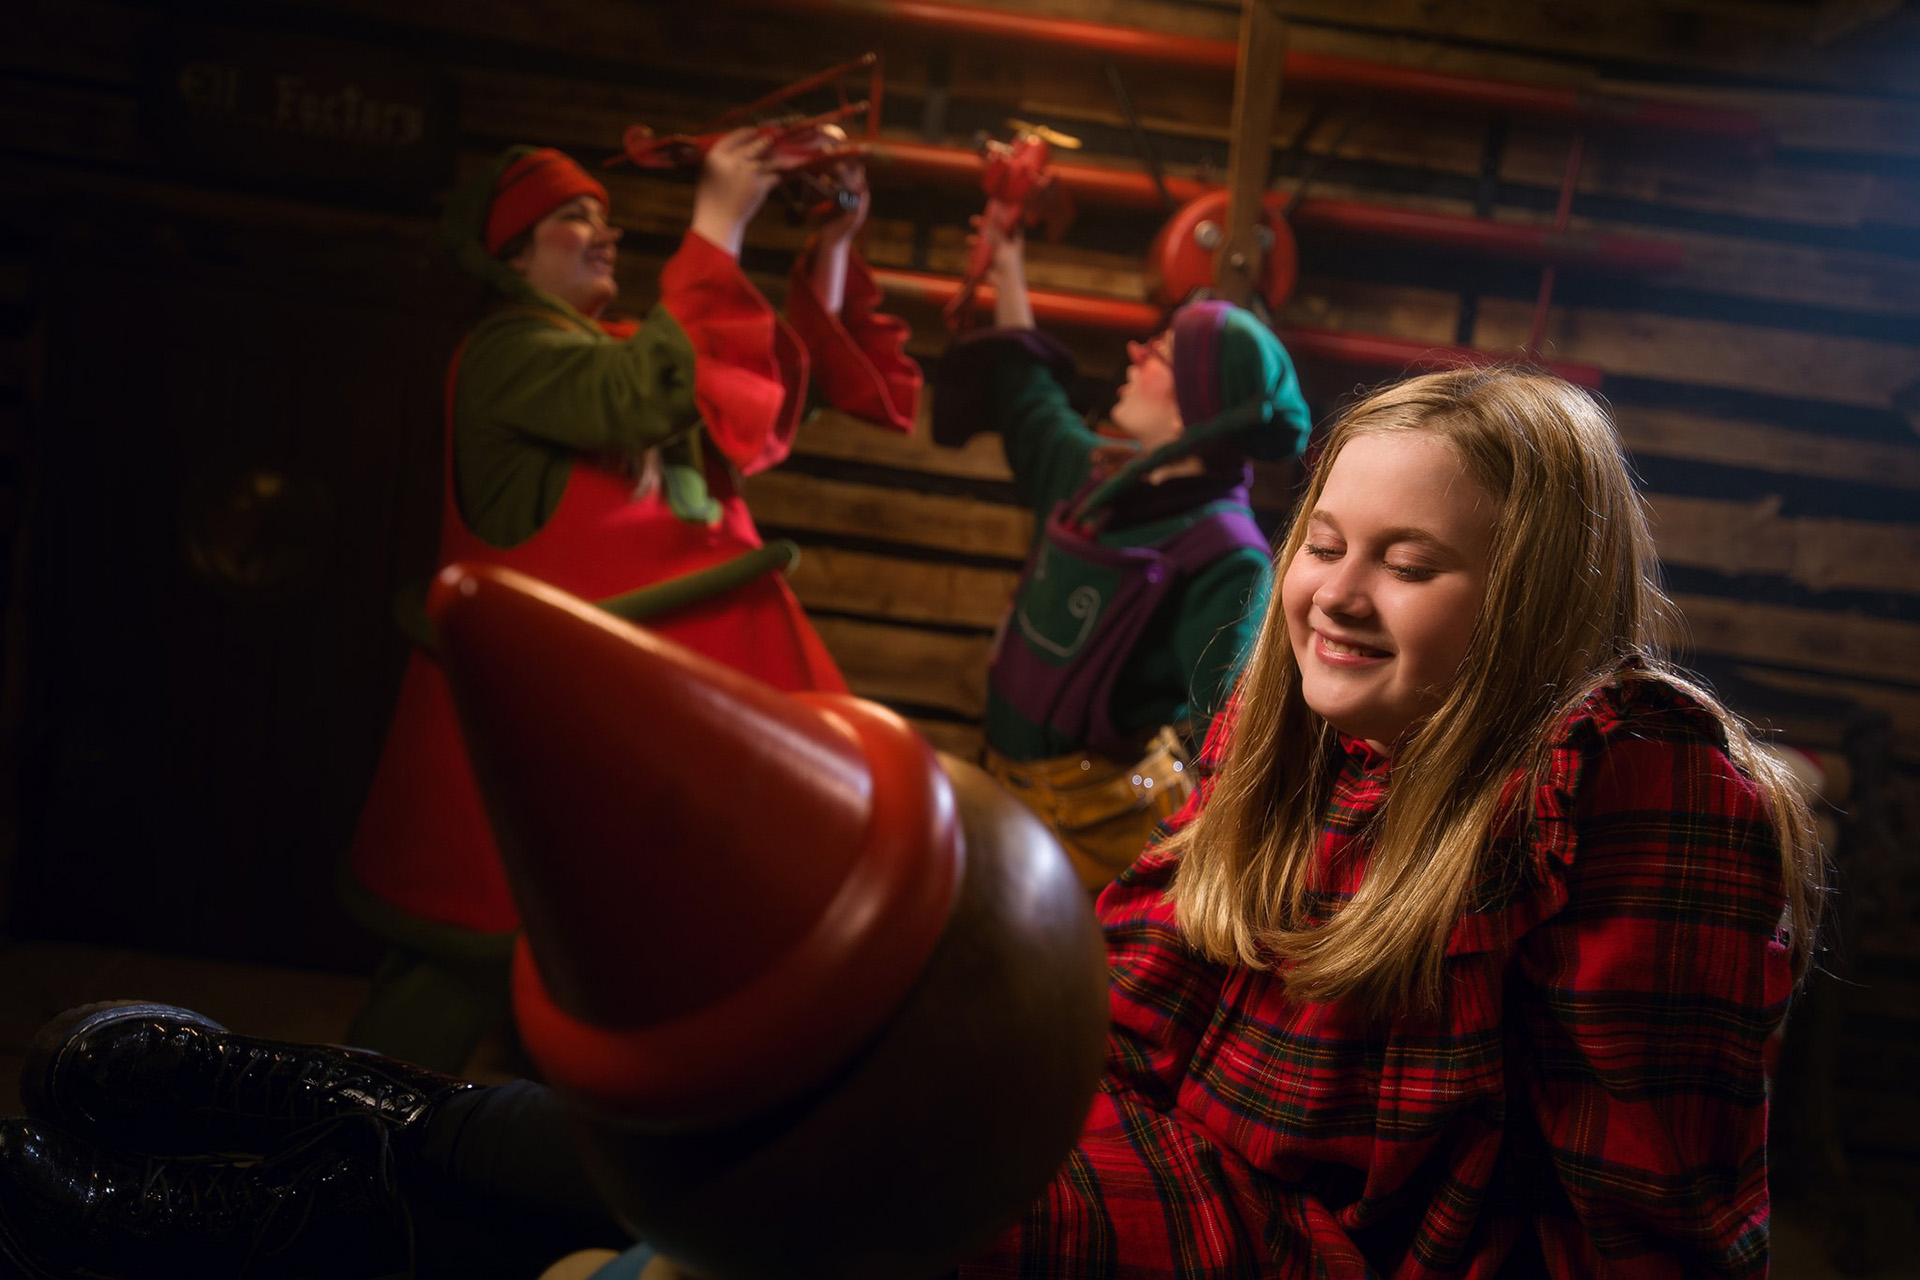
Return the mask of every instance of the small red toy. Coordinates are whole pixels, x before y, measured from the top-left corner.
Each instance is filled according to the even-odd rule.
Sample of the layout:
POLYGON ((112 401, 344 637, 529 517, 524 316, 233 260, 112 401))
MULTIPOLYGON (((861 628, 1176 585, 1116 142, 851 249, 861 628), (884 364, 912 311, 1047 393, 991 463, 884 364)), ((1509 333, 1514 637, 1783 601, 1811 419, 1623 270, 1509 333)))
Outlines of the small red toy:
POLYGON ((865 138, 877 137, 882 85, 879 54, 871 53, 796 81, 748 104, 729 111, 692 131, 662 134, 643 124, 632 124, 623 132, 622 151, 603 162, 603 168, 626 162, 647 170, 698 169, 715 143, 726 134, 751 122, 761 136, 772 139, 771 168, 845 210, 859 197, 833 183, 829 177, 842 161, 863 159, 869 150, 864 144, 850 141, 838 122, 865 114, 865 138), (812 115, 791 113, 762 120, 763 112, 830 83, 840 98, 838 107, 812 115), (871 70, 870 96, 860 101, 848 101, 843 85, 844 77, 858 70, 871 70))
POLYGON ((1009 122, 1017 134, 1011 144, 988 139, 982 143, 984 166, 982 184, 988 198, 982 218, 981 233, 973 241, 967 272, 959 290, 942 310, 950 330, 964 329, 972 320, 974 297, 992 262, 991 238, 986 234, 989 225, 1003 237, 1040 225, 1050 241, 1060 239, 1075 214, 1068 191, 1048 170, 1053 148, 1078 149, 1081 141, 1044 126, 1016 120, 1009 122))

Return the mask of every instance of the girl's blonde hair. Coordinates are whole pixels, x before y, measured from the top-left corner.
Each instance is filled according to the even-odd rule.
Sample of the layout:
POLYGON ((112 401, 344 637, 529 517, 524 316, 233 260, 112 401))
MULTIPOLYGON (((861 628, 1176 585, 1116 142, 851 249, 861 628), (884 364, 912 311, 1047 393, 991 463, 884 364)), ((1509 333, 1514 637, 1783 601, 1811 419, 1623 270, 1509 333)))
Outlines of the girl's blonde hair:
POLYGON ((1393 784, 1371 827, 1372 846, 1361 885, 1329 921, 1309 922, 1322 813, 1338 771, 1338 736, 1305 703, 1278 584, 1237 692, 1237 718, 1230 747, 1203 813, 1168 842, 1181 856, 1172 892, 1179 922, 1193 946, 1214 960, 1260 966, 1289 962, 1288 987, 1300 999, 1350 998, 1374 1013, 1439 1004, 1447 936, 1491 876, 1511 876, 1518 869, 1487 865, 1495 827, 1512 819, 1513 777, 1525 778, 1524 799, 1534 796, 1554 732, 1595 688, 1622 677, 1663 679, 1699 701, 1724 724, 1731 758, 1770 799, 1787 889, 1786 931, 1796 974, 1805 971, 1822 883, 1811 818, 1797 781, 1713 696, 1667 663, 1665 642, 1679 618, 1661 588, 1648 516, 1609 418, 1592 396, 1558 378, 1520 368, 1481 366, 1419 376, 1379 391, 1347 412, 1332 430, 1275 564, 1282 575, 1298 554, 1330 469, 1348 442, 1365 435, 1422 430, 1444 439, 1496 505, 1484 600, 1457 676, 1432 712, 1394 750, 1393 784))

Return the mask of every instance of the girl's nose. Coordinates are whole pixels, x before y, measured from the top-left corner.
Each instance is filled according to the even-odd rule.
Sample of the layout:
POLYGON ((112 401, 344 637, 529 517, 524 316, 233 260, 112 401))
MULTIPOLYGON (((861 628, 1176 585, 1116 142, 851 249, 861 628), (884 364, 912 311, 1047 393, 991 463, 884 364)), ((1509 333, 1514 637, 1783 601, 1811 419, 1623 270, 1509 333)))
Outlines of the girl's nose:
POLYGON ((1332 565, 1313 593, 1312 601, 1324 614, 1349 617, 1367 616, 1371 609, 1366 595, 1364 569, 1348 557, 1332 565))
POLYGON ((1126 349, 1130 364, 1142 364, 1151 354, 1151 348, 1149 344, 1130 340, 1126 344, 1126 349))
POLYGON ((597 230, 596 239, 599 243, 616 243, 623 237, 624 229, 618 226, 610 225, 605 225, 597 230))

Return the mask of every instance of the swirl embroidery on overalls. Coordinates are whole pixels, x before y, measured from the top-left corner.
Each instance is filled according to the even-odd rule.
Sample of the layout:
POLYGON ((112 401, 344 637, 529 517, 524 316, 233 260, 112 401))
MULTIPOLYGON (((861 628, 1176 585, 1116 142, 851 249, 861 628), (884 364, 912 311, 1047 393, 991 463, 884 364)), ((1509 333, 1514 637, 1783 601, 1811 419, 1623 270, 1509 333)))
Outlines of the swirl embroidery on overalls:
POLYGON ((1100 612, 1103 602, 1100 592, 1092 586, 1083 586, 1074 590, 1067 600, 1066 609, 1068 616, 1082 621, 1077 635, 1065 646, 1058 645, 1038 632, 1029 621, 1023 608, 1016 615, 1023 634, 1029 642, 1058 657, 1069 657, 1080 649, 1087 639, 1100 612))

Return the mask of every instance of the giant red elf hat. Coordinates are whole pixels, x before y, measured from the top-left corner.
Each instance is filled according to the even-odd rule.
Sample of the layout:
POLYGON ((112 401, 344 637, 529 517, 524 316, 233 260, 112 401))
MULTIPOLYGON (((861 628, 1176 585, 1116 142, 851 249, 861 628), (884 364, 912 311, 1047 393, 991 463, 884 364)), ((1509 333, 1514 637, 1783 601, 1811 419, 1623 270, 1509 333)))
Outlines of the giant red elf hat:
POLYGON ((890 711, 841 694, 784 694, 527 576, 494 566, 453 565, 441 572, 428 598, 445 670, 525 928, 514 962, 514 1010, 527 1050, 549 1082, 592 1110, 632 1125, 667 1128, 717 1123, 758 1112, 823 1082, 881 1027, 919 975, 947 923, 964 856, 951 786, 924 739, 890 711))

